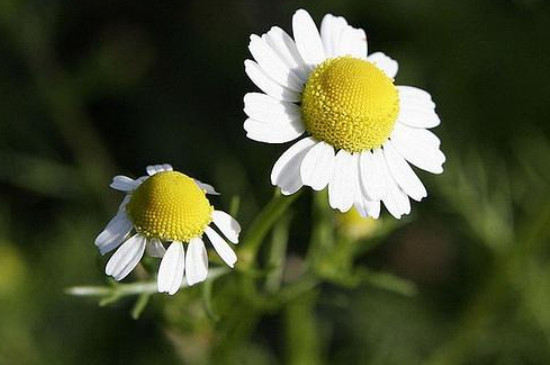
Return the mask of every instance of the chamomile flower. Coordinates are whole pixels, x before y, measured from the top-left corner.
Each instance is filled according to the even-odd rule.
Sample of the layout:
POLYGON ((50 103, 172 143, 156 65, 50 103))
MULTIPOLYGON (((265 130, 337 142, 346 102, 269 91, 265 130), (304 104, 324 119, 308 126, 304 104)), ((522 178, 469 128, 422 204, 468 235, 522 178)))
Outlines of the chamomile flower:
POLYGON ((213 209, 206 194, 218 194, 212 186, 191 178, 180 172, 174 171, 169 164, 147 166, 147 175, 134 180, 125 176, 116 176, 110 186, 126 194, 115 216, 97 237, 95 243, 101 254, 117 249, 108 262, 104 272, 119 281, 126 277, 137 265, 146 251, 150 256, 162 258, 157 277, 158 291, 173 294, 177 292, 183 282, 184 274, 189 286, 206 280, 208 272, 208 257, 203 237, 204 233, 217 253, 228 266, 233 267, 237 260, 237 256, 225 239, 236 245, 240 231, 240 227, 237 221, 225 212, 213 209), (213 221, 223 236, 210 226, 213 221))
POLYGON ((435 174, 441 173, 445 157, 440 150, 440 141, 429 129, 441 124, 431 97, 426 91, 410 86, 395 86, 394 81, 398 68, 397 62, 380 52, 368 55, 365 31, 349 26, 344 18, 326 14, 321 24, 320 33, 310 15, 304 10, 297 10, 292 19, 294 40, 280 27, 273 27, 262 36, 252 35, 249 48, 254 60, 245 60, 245 70, 248 76, 263 93, 249 93, 244 97, 245 112, 249 118, 243 123, 249 139, 269 143, 285 143, 306 135, 283 153, 272 169, 271 180, 286 195, 293 194, 305 185, 319 191, 328 186, 329 202, 332 208, 345 212, 354 206, 362 216, 379 217, 381 201, 396 219, 411 212, 410 198, 417 201, 427 196, 426 189, 410 165, 435 174))

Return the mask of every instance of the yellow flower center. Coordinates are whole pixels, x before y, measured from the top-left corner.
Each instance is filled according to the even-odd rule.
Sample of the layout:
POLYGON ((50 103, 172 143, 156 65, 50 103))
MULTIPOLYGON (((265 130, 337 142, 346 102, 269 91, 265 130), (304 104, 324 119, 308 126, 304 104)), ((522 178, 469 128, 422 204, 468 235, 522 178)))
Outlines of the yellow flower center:
POLYGON ((164 240, 175 240, 187 242, 194 237, 200 236, 211 221, 211 215, 213 208, 206 197, 205 192, 198 187, 194 180, 179 172, 168 171, 158 173, 150 177, 135 190, 126 208, 128 214, 135 227, 136 231, 148 237, 164 240))
POLYGON ((377 67, 367 61, 345 56, 327 60, 316 67, 307 80, 302 96, 302 114, 307 129, 312 136, 319 140, 324 141, 339 149, 343 149, 349 152, 357 152, 377 148, 387 140, 393 129, 399 110, 399 102, 398 93, 392 79, 388 77, 377 67))

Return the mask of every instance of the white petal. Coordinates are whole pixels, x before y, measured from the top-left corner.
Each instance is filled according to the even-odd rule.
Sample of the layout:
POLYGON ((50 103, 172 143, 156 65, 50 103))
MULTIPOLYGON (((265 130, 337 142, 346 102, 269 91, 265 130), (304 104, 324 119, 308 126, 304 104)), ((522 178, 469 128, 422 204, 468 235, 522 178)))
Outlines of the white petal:
POLYGON ((315 190, 319 191, 325 188, 333 175, 334 169, 334 163, 335 155, 334 148, 330 145, 324 142, 319 142, 307 152, 300 166, 300 175, 303 184, 311 187, 315 190))
POLYGON ((365 218, 369 216, 365 205, 364 202, 363 196, 361 194, 360 196, 356 196, 354 199, 354 206, 357 211, 361 217, 365 218))
POLYGON ((208 261, 207 252, 203 241, 199 238, 194 238, 190 240, 187 253, 185 267, 186 273, 186 277, 189 287, 195 284, 203 281, 207 278, 208 270, 208 261))
POLYGON ((426 134, 431 132, 424 130, 404 127, 397 124, 391 137, 394 146, 401 156, 414 165, 419 168, 435 174, 443 173, 442 165, 445 161, 445 155, 439 150, 438 139, 432 134, 426 134))
POLYGON ((370 200, 363 195, 357 195, 354 200, 354 206, 360 215, 365 218, 367 217, 371 217, 375 219, 379 219, 380 209, 380 200, 372 201, 370 200))
POLYGON ((320 34, 323 45, 325 52, 326 57, 329 58, 332 56, 332 52, 331 45, 329 41, 329 37, 331 33, 333 27, 334 19, 335 17, 331 14, 326 14, 323 18, 321 23, 320 30, 320 34))
POLYGON ((353 205, 355 194, 354 184, 357 178, 357 153, 355 156, 344 150, 340 150, 336 155, 334 162, 334 172, 329 185, 329 203, 332 208, 340 210, 342 212, 348 211, 353 205))
POLYGON ((102 255, 118 247, 123 241, 133 228, 133 224, 128 218, 126 212, 118 210, 120 211, 111 220, 106 227, 97 237, 95 241, 95 244, 99 249, 102 255))
POLYGON ((216 191, 214 187, 212 185, 202 182, 201 181, 197 179, 193 179, 195 183, 199 186, 199 188, 206 191, 206 194, 213 195, 220 195, 220 193, 216 191))
POLYGON ((287 65, 302 81, 306 81, 309 73, 309 69, 306 65, 301 57, 294 41, 285 31, 278 27, 273 27, 264 35, 266 40, 271 47, 287 65))
POLYGON ((397 75, 398 69, 398 63, 383 53, 381 52, 376 52, 367 57, 367 59, 379 68, 389 77, 393 79, 397 75))
POLYGON ((245 106, 244 111, 250 118, 263 122, 282 123, 292 123, 301 120, 301 111, 299 106, 293 103, 285 102, 277 100, 263 93, 247 93, 244 98, 244 102, 245 106))
POLYGON ((149 176, 153 176, 155 173, 160 172, 160 168, 159 167, 159 171, 157 171, 157 167, 162 166, 160 165, 149 165, 146 167, 146 171, 149 176))
POLYGON ((417 128, 397 123, 399 124, 396 124, 392 133, 392 139, 396 134, 398 138, 403 138, 410 139, 416 141, 420 144, 425 145, 428 147, 436 149, 440 147, 441 143, 440 139, 432 132, 428 130, 421 128, 417 128))
POLYGON ((238 243, 239 235, 241 231, 241 227, 239 223, 230 215, 222 211, 214 210, 212 213, 212 219, 215 224, 225 236, 227 239, 233 243, 238 243))
POLYGON ((357 29, 350 26, 346 26, 341 30, 340 35, 340 39, 333 56, 352 56, 356 58, 363 59, 367 59, 367 41, 365 32, 361 29, 357 29))
POLYGON ((138 181, 125 176, 119 175, 114 177, 110 186, 113 189, 125 192, 130 192, 136 189, 140 184, 140 182, 138 181))
POLYGON ((336 56, 336 52, 338 49, 341 34, 348 25, 346 21, 343 17, 336 17, 331 14, 327 14, 323 19, 321 26, 321 36, 327 58, 332 58, 336 56))
POLYGON ((384 145, 383 151, 390 173, 399 186, 400 186, 404 193, 408 194, 411 198, 417 201, 420 201, 427 196, 427 192, 424 186, 420 180, 409 165, 397 151, 391 141, 387 141, 384 145))
POLYGON ((380 201, 378 200, 374 201, 369 199, 364 192, 361 186, 360 177, 361 171, 360 154, 355 159, 354 164, 356 165, 357 177, 354 184, 354 206, 358 212, 362 217, 371 217, 376 219, 379 217, 380 209, 380 201))
POLYGON ((418 98, 412 97, 407 93, 401 93, 401 91, 399 96, 400 100, 399 114, 397 120, 401 123, 414 127, 423 128, 432 128, 438 126, 440 123, 440 119, 435 112, 435 105, 432 101, 425 98, 418 98))
POLYGON ((182 243, 178 241, 173 241, 167 250, 161 262, 158 273, 157 282, 158 292, 162 293, 165 292, 171 295, 175 294, 179 289, 183 281, 185 262, 185 251, 182 243))
POLYGON ((368 215, 374 219, 378 219, 380 214, 381 207, 381 203, 378 199, 377 201, 366 200, 364 203, 366 207, 368 215))
POLYGON ((251 60, 245 60, 245 71, 246 73, 256 86, 268 95, 278 100, 293 102, 297 102, 301 100, 300 94, 287 88, 282 86, 272 79, 261 69, 257 63, 251 60))
POLYGON ((119 204, 118 212, 125 212, 125 209, 127 205, 131 199, 132 196, 128 194, 123 199, 120 205, 119 204))
POLYGON ((437 114, 433 110, 429 110, 417 108, 401 108, 399 112, 398 121, 399 122, 412 127, 423 128, 431 128, 435 127, 439 125, 441 121, 437 114))
POLYGON ((393 216, 397 219, 400 219, 402 216, 410 213, 410 202, 406 194, 405 194, 394 186, 393 185, 390 187, 388 187, 388 194, 383 200, 384 205, 388 211, 393 216))
POLYGON ((254 58, 264 72, 281 85, 295 91, 300 92, 303 88, 304 81, 299 78, 267 43, 266 41, 258 36, 253 34, 250 37, 249 49, 254 58))
POLYGON ((397 86, 398 91, 400 98, 414 99, 414 100, 433 103, 431 96, 429 93, 419 88, 410 86, 397 86))
POLYGON ((411 209, 410 201, 407 195, 401 191, 392 177, 390 173, 386 164, 384 162, 383 166, 382 173, 386 182, 387 190, 387 194, 382 200, 387 209, 395 218, 400 219, 402 215, 410 213, 411 209))
POLYGON ((299 9, 294 15, 292 21, 293 33, 297 48, 305 64, 311 68, 326 60, 323 44, 315 23, 309 14, 304 9, 299 9))
POLYGON ((135 267, 139 262, 143 256, 146 244, 146 238, 140 234, 136 234, 123 243, 113 255, 108 262, 105 271, 107 275, 112 276, 115 280, 119 281, 126 277, 135 267))
POLYGON ((244 124, 244 128, 247 133, 247 137, 256 141, 268 143, 283 143, 291 141, 297 138, 304 133, 305 127, 301 120, 290 122, 292 123, 280 123, 264 122, 248 118, 244 124))
POLYGON ((213 246, 218 254, 222 259, 229 267, 233 268, 237 260, 237 256, 233 250, 221 236, 210 227, 206 227, 205 232, 213 246))
POLYGON ((157 173, 167 171, 173 171, 173 169, 171 165, 167 164, 159 164, 155 165, 150 165, 146 167, 146 172, 147 170, 148 175, 152 176, 156 174, 157 173))
POLYGON ((153 238, 147 241, 146 250, 149 256, 157 258, 162 258, 166 252, 165 248, 160 240, 156 238, 153 238))
MULTIPOLYGON (((400 108, 413 109, 420 109, 433 111, 435 109, 436 105, 428 94, 428 96, 419 93, 407 91, 404 87, 400 86, 398 89, 400 108)), ((427 94, 426 92, 422 91, 422 92, 427 94)))
POLYGON ((297 142, 282 154, 273 167, 271 175, 271 180, 272 184, 279 187, 283 195, 291 195, 300 189, 303 185, 300 176, 300 166, 304 157, 307 152, 316 142, 313 138, 309 137, 297 142))
POLYGON ((383 160, 378 152, 365 151, 361 153, 359 162, 360 164, 360 174, 361 185, 364 191, 371 200, 381 200, 386 194, 386 186, 381 172, 383 160))

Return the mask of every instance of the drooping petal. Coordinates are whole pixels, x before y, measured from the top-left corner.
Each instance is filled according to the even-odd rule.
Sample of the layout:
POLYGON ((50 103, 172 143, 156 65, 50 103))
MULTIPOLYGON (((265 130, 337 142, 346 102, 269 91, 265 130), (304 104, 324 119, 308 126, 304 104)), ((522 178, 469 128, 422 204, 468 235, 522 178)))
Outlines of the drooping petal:
POLYGON ((118 213, 127 211, 126 210, 126 207, 127 205, 130 201, 132 196, 128 194, 123 199, 118 209, 118 213))
POLYGON ((415 99, 418 101, 428 102, 429 103, 433 103, 431 96, 429 93, 419 88, 411 86, 397 86, 398 91, 400 98, 415 99))
POLYGON ((199 188, 206 191, 206 194, 213 195, 220 195, 220 193, 216 191, 214 187, 211 185, 203 182, 197 179, 193 179, 195 183, 199 186, 199 188))
POLYGON ((309 69, 304 62, 298 50, 294 41, 285 31, 276 26, 271 28, 269 32, 264 35, 268 43, 278 54, 291 70, 295 72, 300 79, 305 82, 307 79, 309 73, 309 69))
POLYGON ((406 194, 405 194, 394 186, 388 187, 388 193, 383 200, 383 202, 388 212, 397 219, 399 219, 404 215, 410 213, 410 202, 406 194))
POLYGON ((303 134, 305 130, 305 127, 301 120, 294 121, 290 123, 282 123, 264 122, 248 118, 244 124, 244 128, 247 133, 248 138, 256 141, 268 143, 283 143, 291 141, 297 138, 303 134))
POLYGON ((311 187, 315 190, 320 191, 326 187, 333 175, 335 154, 334 149, 331 145, 321 141, 319 142, 307 152, 300 166, 300 175, 303 184, 311 187))
POLYGON ((366 208, 369 215, 371 217, 375 219, 378 219, 380 214, 381 208, 381 203, 378 199, 377 201, 366 200, 365 203, 366 208))
POLYGON ((169 171, 173 171, 173 169, 171 165, 167 164, 158 164, 156 165, 150 165, 146 168, 148 175, 152 176, 160 172, 169 171))
POLYGON ((400 219, 402 215, 410 213, 411 209, 410 201, 407 195, 401 191, 394 179, 392 177, 390 173, 386 163, 382 165, 381 173, 385 181, 387 188, 387 192, 386 196, 382 200, 382 201, 387 209, 396 219, 400 219))
POLYGON ((362 151, 359 159, 361 176, 360 177, 362 187, 364 191, 371 200, 381 200, 386 194, 386 186, 380 171, 382 167, 381 166, 382 161, 378 153, 374 153, 369 151, 362 151))
POLYGON ((405 126, 396 125, 391 137, 394 146, 401 156, 405 158, 409 162, 419 168, 435 174, 439 174, 443 172, 442 164, 445 162, 445 155, 439 150, 439 139, 429 131, 425 130, 411 128, 407 129, 405 126))
POLYGON ((126 176, 119 175, 114 177, 112 182, 110 185, 111 188, 124 192, 130 192, 134 190, 140 185, 140 181, 132 179, 126 176))
POLYGON ((111 251, 119 246, 130 232, 133 227, 133 223, 129 220, 125 211, 120 210, 111 220, 106 227, 97 237, 94 244, 99 248, 101 255, 111 251))
POLYGON ((293 15, 292 23, 293 33, 297 48, 305 64, 312 68, 325 60, 325 54, 323 44, 317 28, 313 20, 307 11, 300 9, 293 15))
POLYGON ((238 243, 239 237, 241 231, 241 227, 237 220, 230 215, 225 212, 217 210, 212 211, 212 219, 215 224, 227 239, 234 244, 238 243))
POLYGON ((368 60, 379 68, 389 77, 393 79, 397 75, 398 69, 398 63, 394 60, 388 56, 381 52, 377 52, 372 54, 367 57, 368 60))
POLYGON ((354 204, 353 204, 355 208, 361 217, 365 218, 369 216, 365 205, 364 202, 363 196, 361 195, 356 195, 354 199, 354 204))
POLYGON ((293 123, 301 120, 301 111, 299 106, 293 103, 285 102, 277 100, 263 93, 247 93, 244 98, 244 112, 251 118, 262 122, 281 123, 293 123))
POLYGON ((185 262, 185 251, 182 242, 177 241, 173 241, 168 248, 161 262, 158 273, 157 280, 157 284, 158 292, 162 293, 164 292, 173 295, 179 290, 183 281, 185 262))
POLYGON ((441 123, 440 119, 434 110, 429 110, 422 108, 416 108, 402 107, 397 118, 398 122, 412 127, 423 128, 432 128, 437 126, 441 123))
POLYGON ((370 217, 375 219, 379 219, 380 209, 380 200, 372 201, 367 198, 363 195, 357 195, 354 200, 354 206, 360 215, 365 218, 370 217))
POLYGON ((245 72, 254 84, 266 94, 278 100, 292 102, 296 102, 300 101, 300 94, 281 85, 272 79, 261 69, 257 63, 251 60, 245 60, 245 72))
POLYGON ((208 270, 208 260, 206 248, 202 239, 198 238, 194 238, 190 240, 186 257, 185 269, 186 271, 186 277, 189 287, 195 284, 203 281, 207 278, 208 270))
POLYGON ((146 247, 146 251, 150 257, 161 258, 165 255, 166 250, 164 246, 160 240, 156 238, 153 238, 148 240, 146 247))
POLYGON ((441 142, 439 138, 432 132, 426 129, 412 127, 398 123, 397 123, 394 128, 391 136, 396 135, 400 138, 405 138, 413 140, 430 148, 439 149, 441 142))
POLYGON ((297 142, 281 155, 273 167, 271 175, 271 180, 272 184, 279 187, 283 195, 290 195, 296 192, 303 186, 300 175, 300 167, 304 157, 307 152, 316 142, 313 138, 309 137, 297 142))
POLYGON ((233 268, 237 260, 237 257, 234 251, 220 235, 210 227, 206 227, 205 232, 217 253, 222 259, 229 267, 233 268))
POLYGON ((383 152, 391 175, 403 191, 413 199, 417 201, 420 201, 427 196, 427 192, 423 184, 409 165, 401 155, 396 150, 392 142, 388 140, 384 145, 383 152))
POLYGON ((340 150, 336 155, 334 162, 334 172, 330 182, 329 183, 329 203, 332 208, 340 210, 342 213, 347 211, 353 206, 354 198, 354 184, 357 177, 356 159, 357 155, 354 156, 345 150, 340 150))
POLYGON ((435 104, 430 100, 424 97, 413 97, 409 95, 412 93, 402 92, 400 90, 399 94, 400 104, 399 109, 398 122, 412 127, 421 128, 432 128, 438 126, 441 122, 439 117, 435 111, 435 104))
POLYGON ((370 200, 366 195, 363 190, 360 179, 361 170, 360 155, 355 158, 354 164, 356 165, 357 173, 357 179, 355 179, 354 188, 354 206, 359 213, 363 217, 371 217, 375 219, 379 218, 380 210, 380 200, 370 200))
POLYGON ((139 262, 143 256, 146 244, 146 238, 140 234, 136 234, 123 243, 113 255, 108 262, 105 271, 107 275, 112 276, 115 280, 119 281, 126 277, 135 267, 139 262))
POLYGON ((266 74, 281 85, 297 92, 300 92, 303 88, 304 81, 300 79, 278 55, 267 43, 264 39, 256 35, 251 35, 249 45, 249 49, 255 60, 266 74))

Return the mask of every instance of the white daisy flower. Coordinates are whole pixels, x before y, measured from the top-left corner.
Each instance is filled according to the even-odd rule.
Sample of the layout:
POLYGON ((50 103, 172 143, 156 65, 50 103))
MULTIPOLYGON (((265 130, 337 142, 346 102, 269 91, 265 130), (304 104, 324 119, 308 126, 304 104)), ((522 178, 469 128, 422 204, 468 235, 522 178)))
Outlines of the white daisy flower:
POLYGON ((167 293, 171 295, 177 292, 183 281, 184 273, 189 286, 206 280, 208 272, 208 261, 206 248, 202 237, 204 233, 218 254, 229 267, 233 268, 237 260, 237 256, 225 239, 236 245, 241 228, 237 221, 225 212, 216 210, 211 206, 206 194, 218 194, 213 187, 172 169, 170 164, 147 166, 147 175, 134 180, 125 176, 115 176, 110 187, 128 194, 123 200, 117 213, 94 241, 102 255, 118 248, 108 262, 104 272, 119 281, 126 277, 136 266, 143 256, 146 250, 151 257, 162 258, 157 279, 158 291, 167 293), (210 226, 213 221, 223 236, 210 226))
POLYGON ((304 185, 320 191, 328 186, 329 202, 332 208, 345 212, 353 206, 364 216, 379 217, 381 201, 396 219, 411 211, 410 198, 418 201, 427 196, 426 189, 409 164, 438 175, 446 158, 440 149, 440 141, 429 129, 440 124, 431 96, 419 88, 395 85, 394 81, 398 68, 397 62, 380 52, 368 55, 365 31, 349 26, 344 18, 326 14, 322 22, 320 33, 310 15, 304 10, 298 10, 292 18, 293 39, 279 27, 273 27, 262 36, 252 35, 249 48, 254 60, 245 60, 245 72, 263 93, 249 93, 244 97, 245 112, 249 118, 243 123, 249 139, 269 143, 285 143, 306 135, 283 153, 273 167, 271 181, 286 195, 293 194, 304 185))

